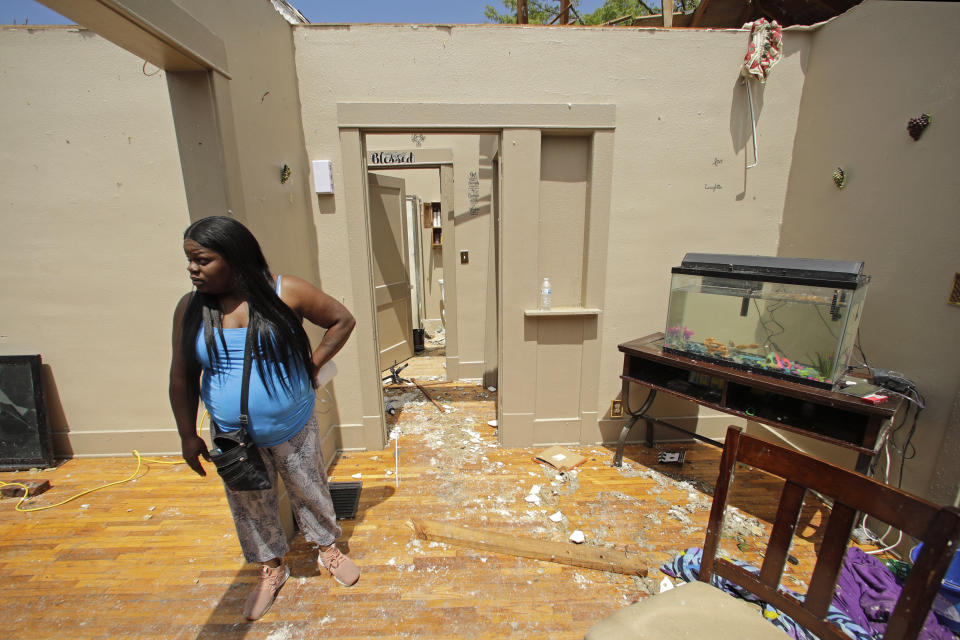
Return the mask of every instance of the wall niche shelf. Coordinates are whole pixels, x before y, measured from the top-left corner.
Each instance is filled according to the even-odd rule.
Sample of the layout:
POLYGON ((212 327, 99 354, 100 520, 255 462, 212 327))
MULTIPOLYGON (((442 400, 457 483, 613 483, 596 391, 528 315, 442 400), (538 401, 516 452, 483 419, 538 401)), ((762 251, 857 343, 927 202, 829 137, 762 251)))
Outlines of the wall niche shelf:
POLYGON ((528 317, 558 317, 581 316, 597 316, 601 313, 601 309, 597 308, 571 307, 562 306, 560 307, 553 307, 549 310, 535 309, 528 309, 524 310, 524 315, 528 317))
POLYGON ((431 243, 432 247, 437 248, 442 247, 442 235, 441 202, 425 202, 423 205, 423 224, 424 228, 432 229, 432 239, 431 243))

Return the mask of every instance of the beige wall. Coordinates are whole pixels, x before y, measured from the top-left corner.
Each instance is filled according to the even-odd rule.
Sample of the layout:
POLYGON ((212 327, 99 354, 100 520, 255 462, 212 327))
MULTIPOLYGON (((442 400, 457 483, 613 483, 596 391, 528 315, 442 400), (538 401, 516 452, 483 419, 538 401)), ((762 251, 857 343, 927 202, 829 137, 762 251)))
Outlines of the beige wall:
MULTIPOLYGON (((762 92, 756 94, 761 164, 746 172, 749 125, 745 92, 736 80, 747 42, 746 32, 462 26, 356 25, 344 26, 296 26, 294 30, 307 150, 311 156, 337 154, 338 103, 410 103, 449 102, 465 104, 616 104, 608 227, 584 240, 584 246, 599 240, 607 267, 598 297, 606 301, 599 319, 590 327, 602 355, 594 395, 580 406, 602 417, 619 391, 620 356, 616 344, 662 328, 666 312, 669 270, 688 251, 775 254, 803 81, 803 62, 809 51, 809 32, 788 32, 784 56, 762 92), (383 59, 357 57, 355 51, 390 49, 389 71, 383 59)), ((525 300, 505 300, 505 315, 535 307, 541 269, 535 266, 530 273, 502 273, 503 280, 521 278, 525 300)), ((599 428, 584 427, 578 438, 589 441, 614 439, 623 421, 600 421, 599 428)), ((342 212, 352 194, 338 191, 336 210, 342 212)), ((534 362, 516 375, 539 379, 534 362)), ((342 183, 347 168, 335 161, 335 181, 342 183)), ((551 435, 529 433, 530 441, 548 441, 551 435)), ((537 209, 513 214, 537 217, 537 209)), ((501 390, 508 391, 501 371, 501 390)), ((562 440, 570 441, 566 424, 562 440)), ((539 189, 536 180, 525 188, 539 189)), ((506 201, 503 216, 511 215, 506 201)))
MULTIPOLYGON (((861 321, 861 343, 871 366, 897 370, 916 382, 927 401, 913 441, 917 456, 905 466, 904 488, 943 502, 957 502, 960 479, 960 416, 956 411, 960 377, 960 342, 957 338, 960 308, 946 304, 955 272, 960 271, 958 257, 960 182, 955 175, 960 130, 954 114, 960 113, 957 40, 960 35, 960 5, 934 2, 870 2, 860 6, 815 33, 801 105, 779 250, 780 255, 864 260, 866 272, 872 276, 861 321), (934 122, 917 142, 906 133, 908 119, 928 111, 934 122), (830 176, 838 165, 848 173, 847 187, 839 191, 830 176)), ((901 444, 906 427, 896 436, 901 444)))
POLYGON ((167 374, 170 350, 170 322, 175 301, 189 288, 181 246, 182 230, 189 224, 165 74, 90 32, 73 28, 6 28, 0 31, 0 115, 0 192, 0 350, 40 353, 46 366, 45 385, 57 456, 103 453, 127 455, 132 451, 180 451, 167 400, 167 374))

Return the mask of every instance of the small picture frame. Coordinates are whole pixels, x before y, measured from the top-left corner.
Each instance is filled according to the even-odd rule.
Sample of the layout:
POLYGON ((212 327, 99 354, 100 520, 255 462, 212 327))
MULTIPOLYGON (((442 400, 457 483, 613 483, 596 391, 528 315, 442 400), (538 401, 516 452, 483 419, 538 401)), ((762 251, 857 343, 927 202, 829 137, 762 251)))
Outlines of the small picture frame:
POLYGON ((611 401, 610 416, 616 418, 623 417, 623 407, 621 399, 615 399, 611 401))

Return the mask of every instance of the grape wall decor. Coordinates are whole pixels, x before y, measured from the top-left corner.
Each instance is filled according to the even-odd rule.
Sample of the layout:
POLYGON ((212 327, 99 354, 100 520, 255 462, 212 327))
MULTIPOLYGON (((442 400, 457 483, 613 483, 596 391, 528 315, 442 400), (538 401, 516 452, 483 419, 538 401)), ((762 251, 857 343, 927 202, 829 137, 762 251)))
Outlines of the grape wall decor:
POLYGON ((919 139, 923 132, 930 123, 932 119, 928 113, 922 113, 920 116, 910 119, 907 126, 908 133, 915 141, 919 139))
POLYGON ((832 174, 833 180, 838 189, 843 189, 846 184, 846 174, 842 168, 838 167, 832 174))

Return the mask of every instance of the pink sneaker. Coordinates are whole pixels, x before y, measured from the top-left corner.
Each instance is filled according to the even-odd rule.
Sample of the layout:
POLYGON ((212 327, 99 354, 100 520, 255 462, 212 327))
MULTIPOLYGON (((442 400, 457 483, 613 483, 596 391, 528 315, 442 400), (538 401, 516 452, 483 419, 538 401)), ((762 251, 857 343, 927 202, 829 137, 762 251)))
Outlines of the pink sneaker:
POLYGON ((330 573, 337 582, 344 586, 353 586, 358 580, 360 575, 360 571, 356 564, 348 557, 340 552, 336 545, 332 544, 327 550, 320 550, 318 560, 319 567, 330 573))
POLYGON ((243 614, 248 620, 253 621, 259 619, 269 610, 281 588, 290 575, 289 567, 284 564, 274 568, 265 565, 261 566, 259 582, 247 599, 243 614))

